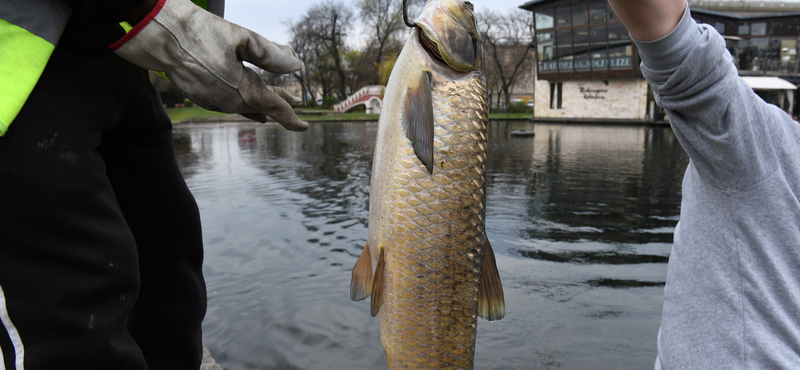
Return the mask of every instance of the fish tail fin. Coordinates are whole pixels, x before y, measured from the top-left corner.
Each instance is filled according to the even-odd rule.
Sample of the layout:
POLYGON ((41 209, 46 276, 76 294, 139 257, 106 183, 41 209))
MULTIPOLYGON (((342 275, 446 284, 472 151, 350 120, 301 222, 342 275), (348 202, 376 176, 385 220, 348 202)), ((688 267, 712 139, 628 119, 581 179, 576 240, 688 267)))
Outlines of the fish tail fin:
POLYGON ((478 296, 478 315, 486 320, 491 321, 502 319, 505 313, 504 295, 502 285, 497 267, 493 250, 487 238, 485 238, 482 255, 481 264, 481 270, 479 279, 478 296))
POLYGON ((371 316, 376 316, 383 302, 384 292, 384 285, 383 281, 385 261, 384 260, 384 249, 379 246, 379 254, 374 277, 372 280, 371 311, 371 316))
POLYGON ((372 259, 369 245, 368 242, 353 268, 350 289, 350 298, 354 301, 359 301, 365 299, 371 295, 373 279, 372 270, 372 259))

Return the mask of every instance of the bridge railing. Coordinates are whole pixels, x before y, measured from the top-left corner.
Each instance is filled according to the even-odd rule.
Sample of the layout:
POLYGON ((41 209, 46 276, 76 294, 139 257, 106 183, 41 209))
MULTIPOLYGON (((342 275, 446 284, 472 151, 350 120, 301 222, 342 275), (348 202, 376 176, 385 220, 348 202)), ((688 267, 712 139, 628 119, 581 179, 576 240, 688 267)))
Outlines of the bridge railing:
POLYGON ((385 90, 385 86, 381 85, 371 85, 363 87, 348 97, 343 101, 333 106, 334 112, 342 112, 348 109, 354 104, 358 102, 366 96, 380 96, 384 94, 385 90))

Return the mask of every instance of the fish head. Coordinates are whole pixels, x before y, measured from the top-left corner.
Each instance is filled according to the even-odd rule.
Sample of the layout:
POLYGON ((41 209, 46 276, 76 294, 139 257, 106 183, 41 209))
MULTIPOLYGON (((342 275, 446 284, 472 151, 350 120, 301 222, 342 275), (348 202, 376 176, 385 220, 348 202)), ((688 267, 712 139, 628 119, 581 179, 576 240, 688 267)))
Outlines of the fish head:
POLYGON ((414 20, 414 24, 419 28, 420 40, 423 47, 437 59, 442 61, 454 70, 464 72, 481 69, 481 45, 480 34, 474 13, 474 6, 469 0, 429 0, 419 16, 414 20))

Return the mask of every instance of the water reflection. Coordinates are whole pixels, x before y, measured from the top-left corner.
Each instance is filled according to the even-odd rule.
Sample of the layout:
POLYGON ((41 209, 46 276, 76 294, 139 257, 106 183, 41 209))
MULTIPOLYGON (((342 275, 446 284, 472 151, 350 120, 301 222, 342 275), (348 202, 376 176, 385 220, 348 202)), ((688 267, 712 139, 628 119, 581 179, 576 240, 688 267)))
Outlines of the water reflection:
POLYGON ((559 253, 551 253, 543 251, 517 250, 512 249, 511 252, 525 257, 548 261, 563 263, 590 264, 629 264, 652 263, 664 263, 668 262, 668 257, 664 256, 623 253, 607 252, 579 251, 571 251, 559 253))
MULTIPOLYGON (((525 122, 494 122, 490 125, 487 173, 487 230, 495 250, 508 304, 506 318, 493 324, 480 320, 475 369, 575 369, 652 367, 669 247, 679 212, 681 179, 688 160, 669 129, 628 126, 535 125, 535 138, 511 138, 508 132, 531 127, 525 122)), ((204 326, 205 343, 225 369, 305 369, 386 368, 376 319, 369 317, 368 305, 349 301, 350 270, 367 239, 369 177, 377 125, 373 123, 317 123, 304 133, 289 132, 276 125, 195 125, 175 128, 175 141, 179 164, 201 208, 206 246, 205 272, 209 289, 209 310, 204 326)))
MULTIPOLYGON (((537 140, 510 138, 490 147, 488 173, 490 186, 501 186, 495 193, 503 200, 511 200, 522 195, 528 200, 527 213, 533 223, 518 230, 521 237, 571 241, 586 239, 623 243, 668 242, 678 213, 681 178, 688 162, 685 158, 676 158, 668 154, 683 151, 669 130, 638 127, 575 126, 565 130, 562 126, 542 126, 537 128, 537 140)), ((492 137, 507 137, 505 125, 493 125, 492 137)))

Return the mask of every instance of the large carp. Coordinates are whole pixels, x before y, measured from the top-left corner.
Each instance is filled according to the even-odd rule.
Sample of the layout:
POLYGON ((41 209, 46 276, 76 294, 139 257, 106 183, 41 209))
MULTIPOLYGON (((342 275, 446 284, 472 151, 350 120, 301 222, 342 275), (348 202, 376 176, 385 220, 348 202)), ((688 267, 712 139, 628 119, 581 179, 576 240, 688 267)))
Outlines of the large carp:
POLYGON ((352 272, 351 298, 357 301, 371 296, 371 315, 379 315, 382 342, 390 369, 473 369, 477 316, 490 320, 502 319, 505 309, 502 288, 493 253, 485 232, 485 172, 488 108, 481 42, 471 3, 463 0, 430 0, 414 23, 415 27, 397 60, 388 83, 378 129, 370 191, 369 239, 352 272))

